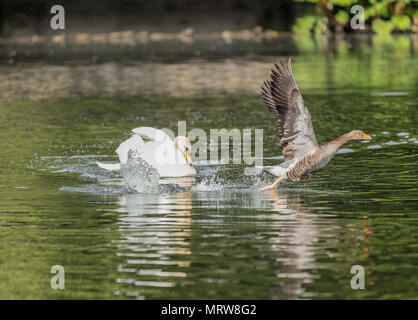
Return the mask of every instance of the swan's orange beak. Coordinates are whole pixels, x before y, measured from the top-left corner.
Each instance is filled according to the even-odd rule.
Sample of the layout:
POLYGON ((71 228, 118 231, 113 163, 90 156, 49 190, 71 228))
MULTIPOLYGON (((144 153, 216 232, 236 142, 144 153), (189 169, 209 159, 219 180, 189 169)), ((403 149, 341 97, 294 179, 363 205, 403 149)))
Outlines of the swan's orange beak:
POLYGON ((372 137, 364 133, 363 134, 362 139, 365 140, 372 140, 372 137))
POLYGON ((189 164, 192 164, 193 163, 191 155, 187 149, 185 152, 185 156, 186 160, 189 164))

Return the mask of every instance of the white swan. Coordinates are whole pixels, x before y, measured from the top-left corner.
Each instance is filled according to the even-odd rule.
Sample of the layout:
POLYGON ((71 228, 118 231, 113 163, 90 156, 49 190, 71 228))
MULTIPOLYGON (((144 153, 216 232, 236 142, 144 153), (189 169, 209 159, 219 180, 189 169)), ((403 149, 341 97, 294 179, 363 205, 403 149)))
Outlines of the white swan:
POLYGON ((192 162, 191 153, 191 142, 185 137, 179 136, 172 140, 167 134, 160 130, 148 127, 141 127, 132 130, 132 136, 121 144, 116 151, 119 157, 120 163, 116 164, 109 164, 96 162, 98 166, 109 171, 120 170, 120 165, 126 163, 128 159, 128 152, 131 150, 137 152, 141 157, 145 161, 158 171, 160 177, 175 177, 196 176, 196 170, 191 166, 192 162))

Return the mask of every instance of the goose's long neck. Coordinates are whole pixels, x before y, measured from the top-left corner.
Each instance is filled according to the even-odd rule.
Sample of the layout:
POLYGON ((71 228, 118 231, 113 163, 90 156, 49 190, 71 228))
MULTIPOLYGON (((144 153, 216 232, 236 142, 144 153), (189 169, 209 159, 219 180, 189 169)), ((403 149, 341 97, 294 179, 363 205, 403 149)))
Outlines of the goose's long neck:
POLYGON ((344 134, 332 141, 325 145, 325 146, 328 152, 328 149, 330 153, 334 152, 334 153, 338 151, 342 146, 351 140, 351 138, 350 133, 345 133, 347 134, 344 134))

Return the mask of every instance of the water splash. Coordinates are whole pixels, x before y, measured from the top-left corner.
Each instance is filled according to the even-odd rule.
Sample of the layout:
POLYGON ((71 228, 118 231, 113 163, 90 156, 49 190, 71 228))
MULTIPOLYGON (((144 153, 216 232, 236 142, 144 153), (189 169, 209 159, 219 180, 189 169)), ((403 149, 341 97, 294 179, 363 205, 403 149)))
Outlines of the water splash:
POLYGON ((160 189, 159 184, 159 179, 160 177, 157 170, 150 165, 144 160, 140 156, 136 151, 130 150, 128 154, 128 159, 127 163, 121 165, 121 172, 123 180, 125 186, 134 191, 142 193, 159 192, 160 189))
POLYGON ((25 168, 35 170, 41 172, 45 172, 55 174, 59 174, 63 173, 68 174, 79 174, 81 177, 89 179, 111 179, 118 178, 119 174, 116 172, 112 172, 101 169, 96 165, 96 161, 108 158, 110 156, 104 155, 87 155, 79 156, 75 155, 71 156, 47 156, 39 157, 36 153, 33 159, 29 162, 25 164, 25 168))
POLYGON ((217 192, 221 191, 238 192, 236 191, 243 192, 251 191, 260 187, 261 185, 266 184, 269 177, 269 175, 264 172, 259 172, 255 175, 248 175, 244 174, 246 168, 242 166, 234 168, 222 168, 225 170, 220 170, 215 174, 205 176, 196 183, 191 189, 192 191, 197 192, 217 192))
POLYGON ((192 191, 198 191, 196 192, 203 191, 220 191, 226 188, 228 186, 227 185, 220 177, 215 175, 215 176, 204 177, 199 183, 192 187, 192 191))

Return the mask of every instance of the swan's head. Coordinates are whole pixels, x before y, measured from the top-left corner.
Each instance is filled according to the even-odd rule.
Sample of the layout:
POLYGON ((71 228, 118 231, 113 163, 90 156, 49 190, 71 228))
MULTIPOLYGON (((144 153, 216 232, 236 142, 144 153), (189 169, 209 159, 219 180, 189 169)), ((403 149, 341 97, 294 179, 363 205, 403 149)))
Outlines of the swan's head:
POLYGON ((192 154, 191 148, 191 144, 190 140, 186 137, 182 136, 179 136, 174 139, 174 141, 175 147, 183 154, 184 154, 186 160, 188 164, 192 164, 193 160, 192 162, 191 152, 192 154))

